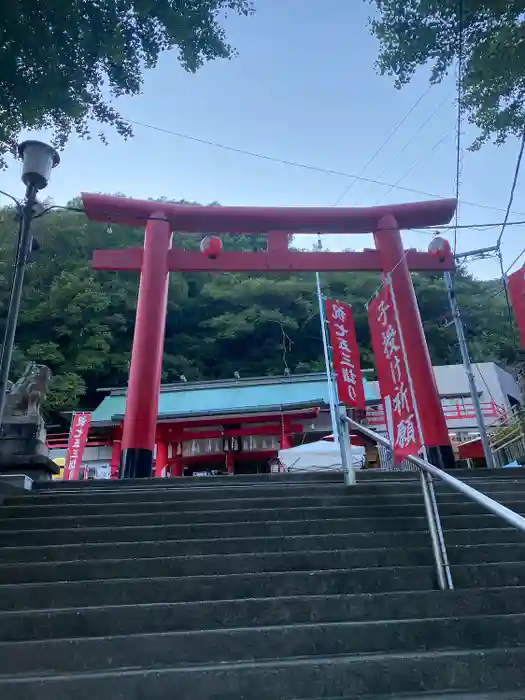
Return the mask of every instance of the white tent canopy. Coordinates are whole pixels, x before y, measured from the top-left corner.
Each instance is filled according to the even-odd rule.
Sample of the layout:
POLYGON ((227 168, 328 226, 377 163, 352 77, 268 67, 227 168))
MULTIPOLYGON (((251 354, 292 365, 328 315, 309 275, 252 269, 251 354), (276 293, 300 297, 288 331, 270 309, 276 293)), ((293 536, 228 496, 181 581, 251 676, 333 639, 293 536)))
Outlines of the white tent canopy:
MULTIPOLYGON (((342 471, 342 461, 339 446, 333 442, 326 440, 320 440, 313 443, 304 444, 296 447, 280 450, 278 454, 279 459, 287 472, 305 472, 324 471, 328 470, 333 471, 342 471)), ((361 446, 356 446, 352 445, 351 448, 353 465, 354 469, 359 469, 364 466, 365 458, 365 448, 361 446)))

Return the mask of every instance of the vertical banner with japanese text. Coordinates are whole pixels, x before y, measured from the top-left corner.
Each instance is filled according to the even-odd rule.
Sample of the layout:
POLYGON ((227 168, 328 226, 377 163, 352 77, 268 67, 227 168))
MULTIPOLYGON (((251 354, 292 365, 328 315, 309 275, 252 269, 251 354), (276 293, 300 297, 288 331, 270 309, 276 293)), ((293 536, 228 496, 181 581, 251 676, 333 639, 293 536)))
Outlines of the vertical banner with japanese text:
POLYGON ((409 455, 416 455, 422 450, 422 440, 418 416, 407 364, 390 285, 387 281, 368 305, 368 314, 372 343, 381 395, 386 417, 388 407, 391 418, 389 427, 390 439, 393 445, 394 459, 397 464, 409 455))
POLYGON ((520 335, 522 346, 525 349, 525 266, 509 275, 507 279, 507 287, 516 322, 520 335))
POLYGON ((332 352, 332 361, 335 373, 338 396, 339 401, 349 407, 365 411, 365 400, 363 380, 360 364, 360 359, 351 307, 346 304, 330 299, 325 299, 325 310, 332 352))
POLYGON ((74 413, 71 425, 64 467, 63 480, 78 480, 79 476, 80 467, 86 443, 91 419, 91 413, 74 413))

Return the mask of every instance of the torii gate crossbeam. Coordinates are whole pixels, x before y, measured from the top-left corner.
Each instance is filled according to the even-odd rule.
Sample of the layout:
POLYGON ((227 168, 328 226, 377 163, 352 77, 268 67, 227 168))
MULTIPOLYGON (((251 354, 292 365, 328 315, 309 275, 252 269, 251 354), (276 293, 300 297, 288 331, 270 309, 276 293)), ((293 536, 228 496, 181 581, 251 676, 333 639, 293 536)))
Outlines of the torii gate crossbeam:
POLYGON ((456 207, 456 200, 441 200, 364 208, 281 208, 198 206, 136 200, 106 195, 82 194, 85 212, 90 220, 131 225, 146 225, 144 248, 94 252, 94 269, 117 270, 140 270, 140 283, 122 442, 121 477, 151 477, 154 451, 162 361, 169 271, 333 271, 337 270, 390 272, 398 306, 399 321, 403 334, 417 402, 420 407, 423 435, 429 456, 438 466, 450 468, 454 461, 439 395, 436 386, 409 270, 442 272, 455 269, 451 252, 440 254, 404 251, 399 229, 442 225, 450 222, 456 207), (195 233, 268 234, 268 250, 263 252, 224 252, 213 261, 201 253, 171 249, 172 230, 195 233), (289 232, 343 234, 373 233, 376 249, 358 253, 302 252, 288 250, 289 232))

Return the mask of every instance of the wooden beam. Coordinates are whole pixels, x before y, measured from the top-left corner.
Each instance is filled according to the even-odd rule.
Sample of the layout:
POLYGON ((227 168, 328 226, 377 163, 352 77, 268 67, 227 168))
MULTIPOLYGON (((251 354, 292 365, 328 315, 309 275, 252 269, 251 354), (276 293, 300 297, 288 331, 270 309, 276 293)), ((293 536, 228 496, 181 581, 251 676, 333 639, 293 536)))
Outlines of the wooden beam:
MULTIPOLYGON (((216 259, 209 259, 198 251, 189 251, 173 249, 168 252, 167 265, 171 272, 274 272, 278 273, 295 272, 338 271, 382 271, 378 252, 374 250, 365 250, 361 252, 302 252, 281 249, 267 252, 253 252, 225 251, 216 259)), ((137 248, 114 250, 95 250, 93 256, 93 268, 97 270, 118 270, 123 271, 140 270, 142 259, 142 249, 137 248)), ((441 256, 432 253, 410 250, 406 253, 409 270, 416 272, 435 272, 452 271, 456 268, 451 254, 441 256)))

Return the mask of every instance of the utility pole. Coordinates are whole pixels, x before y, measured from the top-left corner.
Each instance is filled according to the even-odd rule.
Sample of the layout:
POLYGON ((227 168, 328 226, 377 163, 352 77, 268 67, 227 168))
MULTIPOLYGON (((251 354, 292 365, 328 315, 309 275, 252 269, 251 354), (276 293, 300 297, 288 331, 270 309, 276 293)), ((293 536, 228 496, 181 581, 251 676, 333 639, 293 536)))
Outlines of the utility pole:
MULTIPOLYGON (((471 399, 475 412, 486 463, 488 468, 494 468, 494 462, 480 401, 475 381, 467 342, 455 291, 453 275, 449 272, 445 272, 444 277, 452 318, 455 328, 463 364, 467 377, 471 399)), ((441 251, 451 248, 448 241, 439 237, 435 237, 429 246, 429 251, 437 254, 441 251)), ((456 260, 471 256, 483 256, 496 250, 495 246, 455 255, 456 260)))
POLYGON ((449 272, 445 272, 444 276, 448 297, 461 355, 469 386, 471 398, 474 408, 478 425, 486 463, 488 468, 494 468, 494 463, 493 456, 485 424, 478 392, 476 386, 466 338, 453 283, 453 275, 449 272))

